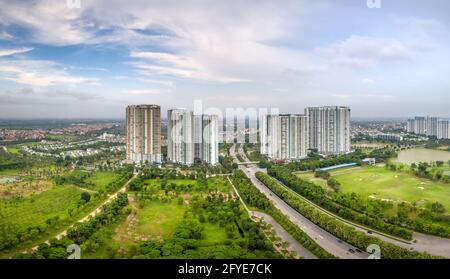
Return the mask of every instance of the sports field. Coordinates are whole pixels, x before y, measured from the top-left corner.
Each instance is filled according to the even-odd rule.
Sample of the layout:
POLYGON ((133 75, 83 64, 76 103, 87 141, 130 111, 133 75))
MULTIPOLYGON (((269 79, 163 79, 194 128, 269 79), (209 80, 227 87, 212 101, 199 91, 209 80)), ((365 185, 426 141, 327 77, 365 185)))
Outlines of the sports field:
MULTIPOLYGON (((372 198, 390 200, 396 202, 400 202, 405 201, 410 203, 415 202, 420 206, 429 202, 439 202, 445 206, 448 213, 450 210, 450 185, 443 183, 419 178, 411 174, 391 171, 383 167, 371 166, 367 167, 354 167, 331 171, 330 174, 341 183, 341 191, 346 192, 354 192, 360 194, 365 197, 372 198)), ((314 177, 312 173, 296 174, 302 178, 314 182, 314 177)), ((324 187, 324 184, 315 183, 324 187)))

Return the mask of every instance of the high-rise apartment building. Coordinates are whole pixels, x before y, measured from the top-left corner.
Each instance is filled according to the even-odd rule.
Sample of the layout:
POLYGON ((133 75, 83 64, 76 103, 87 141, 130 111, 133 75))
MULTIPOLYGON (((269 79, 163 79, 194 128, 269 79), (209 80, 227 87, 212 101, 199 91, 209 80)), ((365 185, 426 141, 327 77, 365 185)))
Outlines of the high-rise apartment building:
POLYGON ((324 107, 308 107, 305 111, 308 118, 309 140, 309 148, 317 150, 320 154, 341 154, 350 152, 350 108, 337 106, 328 106, 324 107))
POLYGON ((268 144, 267 133, 268 135, 267 126, 267 114, 264 114, 260 116, 258 123, 258 129, 260 144, 260 153, 264 155, 267 155, 268 153, 268 144))
POLYGON ((450 121, 448 120, 439 120, 437 123, 437 138, 440 139, 450 139, 450 121))
POLYGON ((126 129, 127 133, 126 140, 126 159, 130 162, 144 162, 161 163, 161 131, 160 106, 156 105, 131 105, 126 107, 126 129))
POLYGON ((193 112, 185 109, 170 109, 168 113, 168 160, 175 163, 191 165, 197 162, 205 162, 209 164, 217 164, 219 152, 218 150, 219 134, 218 130, 219 126, 218 117, 215 115, 194 115, 193 112))
POLYGON ((414 133, 415 125, 415 120, 413 119, 408 119, 407 122, 407 132, 410 133, 414 133))
POLYGON ((172 109, 168 111, 168 120, 167 133, 168 137, 167 146, 167 156, 169 161, 183 164, 190 165, 194 163, 194 158, 193 117, 193 113, 185 109, 172 109))
POLYGON ((414 120, 414 129, 415 133, 421 135, 425 135, 426 133, 427 124, 426 123, 426 118, 424 117, 415 117, 414 120))
POLYGON ((298 160, 307 156, 308 144, 308 129, 307 127, 308 123, 305 115, 283 114, 279 115, 264 115, 260 121, 260 132, 261 150, 264 150, 266 155, 270 158, 284 160, 298 160))
POLYGON ((219 120, 217 115, 202 115, 202 137, 203 139, 201 144, 202 148, 202 152, 201 157, 202 161, 212 165, 219 163, 218 159, 219 155, 219 145, 218 147, 219 139, 219 120))
POLYGON ((426 119, 426 131, 425 131, 427 136, 436 136, 437 138, 437 130, 438 118, 436 117, 432 117, 428 116, 426 119))

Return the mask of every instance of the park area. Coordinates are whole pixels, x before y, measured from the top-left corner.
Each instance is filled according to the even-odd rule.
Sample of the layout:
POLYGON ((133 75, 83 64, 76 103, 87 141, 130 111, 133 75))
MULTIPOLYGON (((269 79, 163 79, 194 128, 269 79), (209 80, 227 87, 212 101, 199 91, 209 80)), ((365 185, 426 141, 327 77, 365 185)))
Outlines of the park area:
MULTIPOLYGON (((354 167, 335 170, 330 172, 331 176, 339 182, 341 191, 350 193, 353 192, 359 194, 363 197, 371 199, 377 199, 399 203, 401 202, 414 203, 419 206, 423 206, 428 203, 437 202, 443 204, 448 212, 450 208, 450 185, 440 182, 433 181, 428 179, 419 178, 408 172, 400 172, 392 171, 380 166, 370 166, 366 167, 354 167)), ((327 187, 326 181, 320 178, 314 177, 314 172, 301 172, 295 174, 301 178, 312 182, 323 187, 327 187)))

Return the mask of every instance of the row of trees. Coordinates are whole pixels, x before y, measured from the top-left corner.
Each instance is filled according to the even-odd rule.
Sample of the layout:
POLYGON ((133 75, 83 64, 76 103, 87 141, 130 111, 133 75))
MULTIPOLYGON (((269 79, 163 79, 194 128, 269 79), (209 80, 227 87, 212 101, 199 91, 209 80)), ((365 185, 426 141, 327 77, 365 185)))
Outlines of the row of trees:
POLYGON ((61 240, 53 239, 48 243, 40 244, 37 250, 30 253, 21 253, 16 255, 16 258, 25 259, 65 259, 68 255, 66 251, 67 247, 73 243, 80 245, 89 240, 95 232, 106 226, 115 222, 123 212, 124 207, 128 204, 128 197, 126 193, 119 193, 116 199, 103 207, 101 212, 86 222, 77 224, 68 230, 67 236, 62 238, 61 240))
POLYGON ((304 201, 296 195, 282 186, 274 179, 263 173, 258 173, 258 176, 261 181, 288 204, 301 214, 325 230, 337 237, 365 251, 369 245, 374 244, 379 245, 381 249, 382 257, 389 259, 416 259, 435 258, 428 254, 410 250, 382 241, 375 237, 369 236, 364 233, 357 230, 326 214, 304 201))
POLYGON ((240 170, 236 170, 231 177, 231 179, 243 200, 250 206, 255 207, 269 214, 288 232, 303 246, 319 258, 333 258, 335 257, 321 247, 296 225, 290 221, 288 217, 287 217, 271 203, 269 199, 257 189, 244 173, 240 170))
MULTIPOLYGON (((388 223, 378 216, 370 216, 366 214, 363 206, 368 201, 362 200, 357 194, 344 194, 335 192, 331 195, 327 195, 326 191, 321 187, 313 183, 301 179, 282 166, 276 166, 268 169, 268 174, 278 179, 288 187, 297 193, 318 205, 332 212, 345 219, 369 226, 381 231, 409 240, 412 238, 412 233, 410 230, 394 225, 388 223)), ((338 182, 334 183, 329 181, 329 186, 337 189, 339 186, 338 182)), ((265 175, 259 172, 256 176, 260 179, 265 179, 265 175)))

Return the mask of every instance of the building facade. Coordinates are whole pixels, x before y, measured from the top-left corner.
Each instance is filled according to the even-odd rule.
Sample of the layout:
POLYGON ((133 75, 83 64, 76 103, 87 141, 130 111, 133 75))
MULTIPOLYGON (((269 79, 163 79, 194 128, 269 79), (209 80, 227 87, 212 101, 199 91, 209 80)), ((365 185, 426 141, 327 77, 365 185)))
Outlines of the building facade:
POLYGON ((167 143, 167 156, 168 160, 175 163, 179 163, 188 165, 192 165, 194 162, 194 151, 193 128, 193 113, 185 109, 172 109, 168 111, 168 115, 167 122, 168 120, 167 129, 168 140, 167 143))
POLYGON ((218 159, 219 153, 218 149, 219 137, 219 123, 218 116, 214 115, 194 115, 193 112, 185 109, 172 109, 168 111, 168 142, 167 140, 168 161, 186 165, 191 165, 195 163, 203 162, 214 165, 218 163, 218 159))
POLYGON ((450 139, 450 121, 448 120, 439 120, 437 124, 437 138, 440 139, 450 139))
POLYGON ((265 115, 261 121, 260 132, 261 150, 265 151, 265 155, 272 159, 283 160, 296 160, 304 158, 307 156, 308 146, 308 123, 305 115, 283 114, 278 115, 265 115))
POLYGON ((426 130, 425 132, 427 136, 436 136, 437 138, 437 130, 438 118, 436 117, 431 117, 429 115, 426 119, 426 130))
POLYGON ((218 156, 219 158, 219 145, 218 147, 219 139, 219 120, 217 115, 202 115, 202 137, 203 139, 201 143, 199 144, 202 150, 201 161, 209 164, 214 165, 219 163, 218 156))
POLYGON ((132 105, 126 107, 126 129, 127 133, 126 140, 126 159, 130 162, 142 162, 161 163, 161 129, 160 106, 156 105, 132 105))
POLYGON ((310 107, 305 109, 305 113, 308 119, 309 139, 309 148, 314 149, 318 152, 325 155, 334 154, 341 154, 350 152, 350 107, 330 106, 324 107, 310 107))

